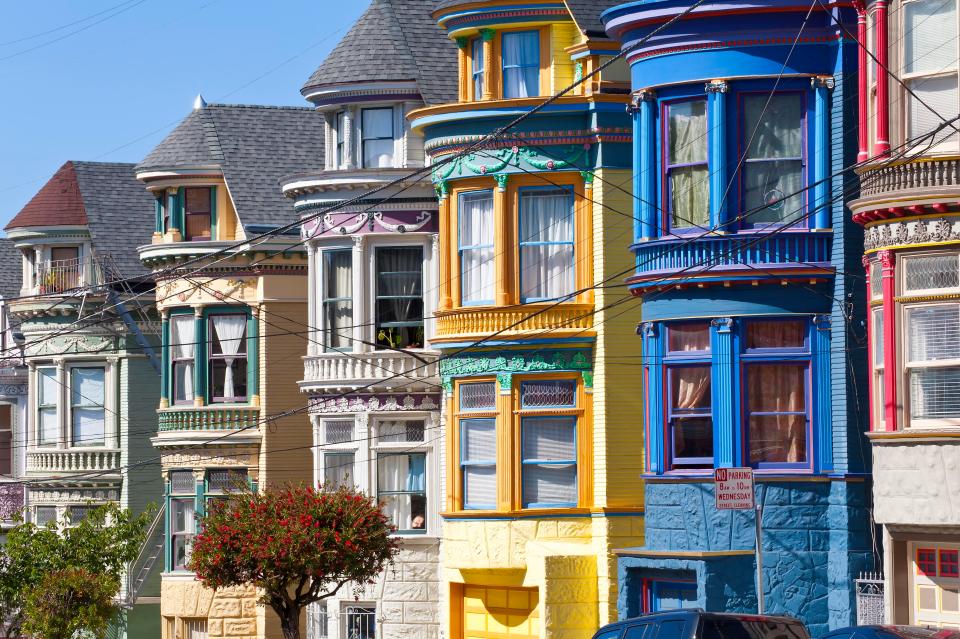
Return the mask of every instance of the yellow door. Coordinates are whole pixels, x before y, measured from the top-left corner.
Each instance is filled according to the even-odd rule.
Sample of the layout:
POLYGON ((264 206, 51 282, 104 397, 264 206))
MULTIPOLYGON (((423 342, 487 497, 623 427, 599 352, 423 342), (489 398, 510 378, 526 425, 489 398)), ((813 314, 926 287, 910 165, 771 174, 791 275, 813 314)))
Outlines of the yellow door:
POLYGON ((464 621, 463 626, 464 630, 463 639, 537 639, 540 630, 537 589, 485 587, 465 586, 463 603, 464 621))

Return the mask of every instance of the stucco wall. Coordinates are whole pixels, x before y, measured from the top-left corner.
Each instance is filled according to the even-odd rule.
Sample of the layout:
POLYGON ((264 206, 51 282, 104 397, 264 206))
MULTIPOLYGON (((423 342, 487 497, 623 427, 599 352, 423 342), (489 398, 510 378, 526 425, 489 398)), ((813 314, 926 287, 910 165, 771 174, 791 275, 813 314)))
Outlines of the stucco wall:
POLYGON ((873 447, 874 514, 877 524, 948 525, 960 525, 960 502, 949 497, 960 493, 960 440, 947 440, 938 442, 875 443, 873 447))

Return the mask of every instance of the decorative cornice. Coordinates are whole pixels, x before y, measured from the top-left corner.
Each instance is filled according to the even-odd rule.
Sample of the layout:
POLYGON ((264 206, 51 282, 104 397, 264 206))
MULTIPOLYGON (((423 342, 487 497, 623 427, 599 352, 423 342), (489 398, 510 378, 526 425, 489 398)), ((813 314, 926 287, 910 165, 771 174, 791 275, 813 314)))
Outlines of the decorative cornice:
POLYGON ((589 143, 579 146, 568 147, 560 160, 547 156, 530 148, 514 145, 509 148, 486 152, 481 155, 473 153, 458 157, 434 170, 433 181, 439 182, 452 178, 470 176, 494 175, 511 167, 522 170, 526 165, 537 171, 549 171, 575 168, 587 158, 591 147, 589 143), (484 159, 488 163, 481 163, 484 159))
POLYGON ((825 42, 845 40, 843 33, 835 34, 808 36, 798 38, 790 37, 783 37, 744 39, 699 43, 687 45, 642 50, 627 57, 628 64, 638 60, 663 55, 706 50, 728 48, 735 48, 739 49, 748 47, 759 46, 805 44, 821 44, 825 42))
POLYGON ((954 219, 939 218, 935 219, 923 219, 877 224, 866 229, 864 237, 864 247, 866 251, 914 245, 923 245, 960 242, 960 218, 954 219))
POLYGON ((418 411, 434 411, 439 409, 441 400, 440 393, 389 393, 387 394, 369 394, 343 395, 333 399, 326 399, 321 396, 311 397, 309 401, 309 409, 311 413, 365 413, 369 412, 418 411))
POLYGON ((483 375, 508 375, 531 372, 570 371, 593 372, 592 352, 588 349, 553 350, 493 352, 482 352, 461 355, 440 360, 440 373, 444 389, 449 392, 452 390, 452 379, 456 377, 483 375))
MULTIPOLYGON (((511 149, 525 145, 539 146, 584 145, 588 146, 602 142, 621 143, 630 143, 632 139, 632 130, 628 127, 600 127, 589 129, 577 129, 550 131, 511 132, 510 136, 496 140, 484 145, 484 149, 511 149)), ((426 142, 425 151, 435 156, 462 151, 477 142, 483 140, 486 136, 476 135, 451 136, 434 138, 426 142)))

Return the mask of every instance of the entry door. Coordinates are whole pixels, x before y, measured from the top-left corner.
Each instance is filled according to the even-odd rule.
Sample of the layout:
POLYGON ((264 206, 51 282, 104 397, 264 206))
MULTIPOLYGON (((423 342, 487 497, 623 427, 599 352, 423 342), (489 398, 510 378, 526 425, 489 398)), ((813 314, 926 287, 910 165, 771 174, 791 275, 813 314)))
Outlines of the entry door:
POLYGON ((954 629, 960 629, 960 544, 910 543, 909 574, 911 578, 911 624, 954 629))
POLYGON ((464 590, 463 610, 464 614, 464 639, 535 639, 539 636, 540 626, 537 589, 480 587, 466 586, 464 590))

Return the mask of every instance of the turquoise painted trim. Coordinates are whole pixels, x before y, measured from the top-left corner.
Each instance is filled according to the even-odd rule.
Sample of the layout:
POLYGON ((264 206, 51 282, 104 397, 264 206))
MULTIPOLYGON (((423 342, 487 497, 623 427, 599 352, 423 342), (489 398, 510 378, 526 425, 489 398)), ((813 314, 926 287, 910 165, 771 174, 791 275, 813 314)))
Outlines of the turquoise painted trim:
POLYGON ((735 341, 734 320, 730 318, 718 318, 711 321, 711 347, 712 351, 711 374, 711 390, 713 413, 714 467, 719 468, 740 466, 740 433, 738 416, 732 398, 740 396, 735 385, 737 373, 735 362, 735 341))
POLYGON ((172 569, 172 557, 173 549, 171 543, 171 509, 172 507, 170 493, 170 486, 169 475, 163 479, 164 485, 164 501, 165 505, 164 520, 164 572, 170 572, 172 569))
MULTIPOLYGON (((208 385, 209 351, 209 338, 207 327, 211 315, 226 314, 245 314, 248 320, 247 329, 247 399, 242 402, 217 403, 216 406, 248 405, 254 389, 259 390, 255 384, 258 377, 256 370, 257 356, 255 337, 251 335, 251 320, 252 312, 251 307, 242 305, 225 305, 221 306, 205 306, 200 320, 201 324, 197 326, 197 346, 195 371, 201 379, 197 384, 196 396, 204 397, 204 405, 214 405, 210 396, 208 385)), ((252 330, 256 331, 255 322, 252 330)))
POLYGON ((206 479, 204 476, 204 479, 196 482, 195 511, 197 517, 203 517, 206 513, 206 479))
POLYGON ((658 227, 657 184, 658 180, 656 116, 657 103, 652 99, 645 99, 640 102, 639 118, 635 117, 634 145, 635 149, 635 163, 639 170, 634 172, 634 192, 639 194, 639 198, 635 200, 635 238, 644 240, 658 237, 658 227))
POLYGON ((177 190, 176 203, 176 207, 175 211, 177 216, 177 222, 176 226, 183 234, 185 231, 185 191, 184 187, 179 187, 177 190))
POLYGON ((733 230, 724 225, 728 220, 728 215, 730 195, 723 197, 727 186, 727 141, 728 137, 727 116, 727 95, 726 91, 715 90, 707 93, 708 128, 708 166, 710 170, 709 190, 710 216, 710 224, 712 228, 722 227, 726 231, 733 230))
POLYGON ((155 232, 162 233, 164 232, 163 223, 163 195, 162 194, 155 196, 155 232))
POLYGON ((166 197, 166 204, 169 214, 170 228, 165 230, 181 229, 178 214, 179 207, 178 204, 178 192, 176 193, 168 193, 166 197))
POLYGON ((217 186, 212 186, 210 189, 210 204, 211 226, 211 238, 216 241, 217 237, 217 186))
POLYGON ((833 403, 832 398, 831 359, 831 350, 832 334, 830 316, 820 315, 813 318, 810 340, 811 345, 812 389, 811 398, 813 405, 810 417, 814 420, 813 444, 814 472, 831 472, 834 468, 832 418, 833 403))
POLYGON ((830 208, 828 200, 830 189, 829 171, 830 145, 829 137, 830 129, 829 123, 830 119, 828 88, 824 82, 815 82, 814 117, 814 180, 813 199, 815 210, 813 221, 813 227, 820 229, 826 229, 831 228, 830 217, 830 208))
POLYGON ((169 318, 163 318, 161 325, 161 397, 166 398, 170 401, 171 378, 169 349, 170 351, 170 327, 169 318))

